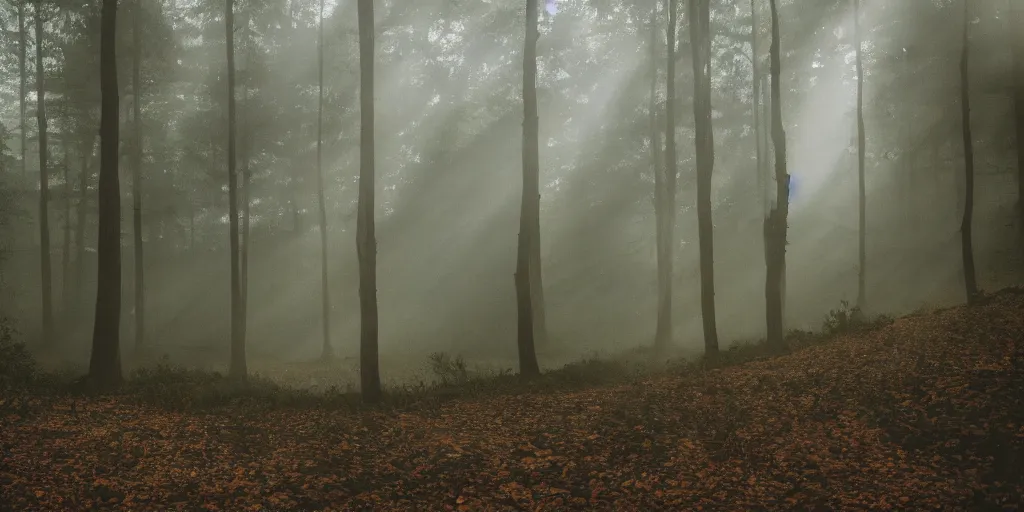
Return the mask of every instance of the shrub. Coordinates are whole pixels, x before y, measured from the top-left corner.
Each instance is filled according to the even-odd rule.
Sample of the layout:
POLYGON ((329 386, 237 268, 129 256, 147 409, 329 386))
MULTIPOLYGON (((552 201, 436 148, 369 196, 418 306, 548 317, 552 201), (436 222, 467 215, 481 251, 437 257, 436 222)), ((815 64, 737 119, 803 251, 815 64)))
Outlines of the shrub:
POLYGON ((429 363, 431 372, 439 379, 441 386, 458 385, 468 382, 469 376, 467 366, 462 356, 455 356, 454 358, 445 352, 435 352, 429 355, 429 363))
POLYGON ((850 332, 864 325, 865 323, 863 314, 860 308, 856 306, 851 307, 848 301, 842 300, 838 309, 831 310, 827 315, 822 325, 822 330, 825 334, 832 335, 850 332))
POLYGON ((23 390, 28 388, 33 384, 38 371, 35 361, 23 343, 15 340, 15 331, 6 319, 0 319, 0 391, 23 390))

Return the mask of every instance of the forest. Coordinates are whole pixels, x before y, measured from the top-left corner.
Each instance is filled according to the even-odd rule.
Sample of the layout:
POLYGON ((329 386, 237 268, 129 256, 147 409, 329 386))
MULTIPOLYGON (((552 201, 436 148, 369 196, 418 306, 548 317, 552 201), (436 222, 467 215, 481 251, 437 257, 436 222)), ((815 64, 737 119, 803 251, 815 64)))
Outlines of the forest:
POLYGON ((0 509, 33 510, 417 510, 1001 510, 1024 504, 1024 37, 1024 1, 1005 0, 3 0, 0 11, 0 509))

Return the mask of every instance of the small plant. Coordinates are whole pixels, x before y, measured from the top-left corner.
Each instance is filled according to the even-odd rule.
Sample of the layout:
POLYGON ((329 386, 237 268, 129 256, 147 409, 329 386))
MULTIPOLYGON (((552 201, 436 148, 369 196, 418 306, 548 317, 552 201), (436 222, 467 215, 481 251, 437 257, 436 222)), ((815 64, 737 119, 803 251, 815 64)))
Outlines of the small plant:
POLYGON ((430 370, 440 381, 442 386, 465 384, 469 379, 469 375, 467 366, 462 356, 457 356, 453 357, 447 353, 443 352, 435 352, 430 354, 429 358, 430 370))
POLYGON ((864 316, 860 308, 856 306, 851 307, 848 301, 842 300, 838 309, 834 309, 829 312, 824 321, 822 327, 822 331, 827 334, 832 335, 849 332, 865 325, 864 316))
POLYGON ((15 332, 6 319, 0 319, 0 391, 6 391, 31 387, 38 372, 36 363, 24 344, 15 340, 15 332))

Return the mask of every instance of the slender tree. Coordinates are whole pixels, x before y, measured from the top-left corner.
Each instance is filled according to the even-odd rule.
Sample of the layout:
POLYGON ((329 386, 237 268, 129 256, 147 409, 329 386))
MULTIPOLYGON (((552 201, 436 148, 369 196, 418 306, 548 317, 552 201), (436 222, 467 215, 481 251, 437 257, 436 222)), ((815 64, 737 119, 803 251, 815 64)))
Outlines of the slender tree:
POLYGON ((249 258, 251 236, 251 148, 252 126, 249 120, 250 113, 249 96, 249 81, 252 75, 253 54, 253 47, 251 35, 251 27, 252 7, 250 2, 244 26, 244 37, 247 60, 242 82, 242 108, 239 116, 242 120, 242 134, 240 138, 239 151, 242 182, 241 187, 241 237, 239 250, 241 301, 242 319, 240 325, 242 339, 247 339, 249 258))
POLYGON ((694 76, 694 96, 695 144, 697 175, 697 202, 702 318, 705 342, 705 354, 715 358, 719 352, 715 306, 713 226, 711 202, 711 189, 714 164, 714 143, 712 117, 710 70, 711 62, 710 6, 708 0, 690 0, 690 36, 694 76))
POLYGON ((39 136, 39 162, 40 184, 39 207, 40 257, 42 288, 42 342, 47 345, 54 341, 53 328, 52 273, 49 220, 49 185, 47 121, 45 106, 45 91, 43 49, 44 36, 43 19, 43 0, 36 0, 35 13, 37 104, 37 116, 39 136))
POLYGON ((324 29, 323 24, 324 0, 320 0, 319 9, 318 48, 318 103, 317 136, 317 177, 320 233, 321 237, 322 322, 322 359, 330 359, 333 354, 330 339, 330 304, 328 270, 327 220, 322 161, 323 126, 323 96, 324 56, 324 29))
POLYGON ((141 70, 141 47, 140 20, 143 1, 136 0, 133 7, 133 66, 132 75, 134 146, 132 155, 133 185, 132 191, 133 205, 134 285, 135 321, 135 345, 137 350, 145 345, 145 298, 142 223, 142 149, 141 100, 142 96, 140 80, 141 70))
POLYGON ((857 87, 857 118, 858 140, 858 193, 859 221, 858 284, 857 307, 861 312, 866 306, 866 198, 865 175, 866 141, 865 126, 863 112, 863 85, 862 43, 860 29, 860 0, 853 0, 854 6, 854 31, 856 50, 857 87))
POLYGON ((961 228, 961 239, 962 257, 966 294, 968 304, 976 304, 979 294, 976 279, 975 267, 972 244, 972 225, 974 198, 974 153, 970 114, 969 53, 970 0, 964 0, 962 49, 960 65, 962 130, 965 162, 965 200, 961 228))
POLYGON ((675 140, 676 130, 675 99, 676 30, 678 17, 677 12, 678 0, 668 0, 668 26, 666 30, 667 50, 666 104, 665 111, 666 122, 665 145, 665 175, 663 179, 663 189, 660 197, 662 215, 659 227, 661 234, 657 239, 662 243, 657 249, 658 285, 658 302, 657 325, 655 339, 655 349, 659 352, 665 351, 672 340, 672 292, 673 254, 676 208, 677 157, 675 140))
POLYGON ((374 27, 373 0, 358 0, 357 7, 360 60, 360 105, 361 125, 359 186, 357 214, 357 254, 359 265, 359 288, 361 317, 360 328, 360 360, 361 390, 364 402, 377 403, 382 395, 379 370, 378 311, 376 281, 376 245, 374 215, 375 153, 374 130, 374 27))
POLYGON ((27 107, 26 103, 27 89, 27 41, 25 5, 26 0, 18 0, 19 46, 19 72, 20 76, 19 91, 20 127, 20 143, 21 169, 22 179, 27 179, 27 130, 26 115, 27 107))
POLYGON ((751 20, 751 52, 752 74, 752 89, 753 93, 752 104, 752 112, 755 146, 755 166, 757 189, 757 200, 761 207, 762 215, 765 210, 764 199, 765 195, 764 164, 765 158, 761 132, 762 132, 760 109, 761 109, 761 85, 762 73, 760 67, 759 37, 760 33, 760 27, 758 15, 758 10, 755 0, 750 0, 751 20))
MULTIPOLYGON (((71 151, 69 134, 64 132, 62 144, 64 153, 62 169, 62 177, 64 184, 64 211, 63 244, 61 269, 61 293, 62 321, 66 321, 72 310, 70 298, 71 294, 71 281, 69 277, 71 273, 71 230, 72 214, 71 210, 72 188, 70 178, 70 165, 71 151)), ((65 119, 67 109, 65 108, 65 119)))
POLYGON ((532 269, 530 263, 533 245, 536 241, 535 220, 539 213, 539 144, 538 139, 539 123, 537 107, 536 78, 536 44, 538 36, 538 10, 537 0, 526 0, 526 20, 523 71, 523 98, 524 110, 522 156, 523 182, 515 282, 517 302, 518 355, 520 375, 524 378, 533 378, 540 374, 535 348, 534 312, 530 273, 532 269))
POLYGON ((99 214, 97 293, 91 357, 89 373, 91 380, 102 387, 115 387, 122 381, 119 332, 121 309, 120 197, 118 169, 119 121, 119 106, 116 55, 116 20, 117 0, 102 0, 100 73, 101 85, 100 168, 98 210, 99 214))
MULTIPOLYGON (((663 209, 664 203, 663 197, 665 185, 665 180, 662 155, 662 143, 660 129, 658 123, 658 100, 657 96, 658 88, 658 51, 657 47, 658 37, 657 17, 658 7, 661 0, 653 0, 650 21, 650 37, 649 46, 651 67, 650 72, 650 88, 649 109, 651 166, 654 179, 654 198, 653 202, 655 217, 656 248, 658 257, 658 280, 659 292, 661 285, 661 268, 662 260, 661 256, 664 244, 662 224, 665 213, 663 209)), ((660 292, 659 295, 659 312, 661 311, 660 306, 660 292)), ((659 313, 659 326, 661 317, 659 313)))
POLYGON ((769 210, 764 223, 764 234, 766 249, 766 283, 765 287, 767 335, 769 345, 777 349, 784 348, 784 330, 783 317, 785 294, 785 259, 789 203, 788 198, 790 178, 787 169, 785 132, 781 115, 781 83, 780 35, 777 5, 777 0, 770 0, 771 18, 770 76, 771 80, 771 135, 775 156, 776 201, 769 210))
POLYGON ((239 234, 238 189, 237 178, 236 145, 235 65, 234 58, 234 23, 233 0, 225 0, 225 25, 226 31, 228 110, 228 147, 227 151, 228 169, 230 269, 231 275, 231 352, 229 372, 230 377, 239 381, 245 381, 247 376, 244 329, 243 304, 241 289, 239 234))
POLYGON ((1010 8, 1010 19, 1008 35, 1010 40, 1013 62, 1014 101, 1017 151, 1018 175, 1018 204, 1020 219, 1020 229, 1024 232, 1024 34, 1019 27, 1024 27, 1024 3, 1017 0, 1009 0, 1010 8))

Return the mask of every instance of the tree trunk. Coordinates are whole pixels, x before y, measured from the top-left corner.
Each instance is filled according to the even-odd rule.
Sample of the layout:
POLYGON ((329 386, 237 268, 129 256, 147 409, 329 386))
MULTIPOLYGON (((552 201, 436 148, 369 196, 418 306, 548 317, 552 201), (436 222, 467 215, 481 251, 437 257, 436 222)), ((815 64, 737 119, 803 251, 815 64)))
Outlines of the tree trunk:
POLYGON ((19 89, 20 129, 20 146, 22 179, 27 181, 27 132, 26 113, 27 107, 26 103, 27 89, 27 36, 25 20, 25 4, 26 0, 18 0, 19 45, 19 66, 20 80, 19 89))
POLYGON ((54 343, 52 300, 52 272, 49 221, 49 186, 48 163, 47 124, 45 105, 44 67, 42 46, 44 41, 43 18, 43 0, 37 0, 35 8, 36 64, 37 94, 37 117, 39 132, 39 167, 40 179, 39 212, 40 254, 42 297, 42 341, 45 346, 54 343))
POLYGON ((857 115, 858 137, 858 194, 859 220, 858 283, 857 308, 862 312, 866 306, 866 197, 865 176, 866 142, 865 126, 863 112, 863 79, 862 46, 859 15, 860 0, 854 0, 854 29, 856 49, 857 87, 857 115))
POLYGON ((965 204, 961 227, 961 245, 966 294, 968 304, 977 303, 978 295, 972 244, 972 223, 974 199, 974 159, 973 140, 971 132, 969 72, 969 0, 964 0, 963 40, 960 66, 961 82, 961 103, 962 125, 965 165, 965 204))
POLYGON ((651 146, 652 170, 654 177, 654 198, 653 202, 655 218, 658 300, 658 305, 655 346, 667 346, 667 340, 659 339, 663 332, 662 322, 668 318, 669 311, 663 311, 663 283, 668 281, 662 277, 666 265, 663 258, 666 243, 663 225, 666 214, 664 210, 665 179, 661 148, 662 140, 658 126, 657 103, 657 74, 658 70, 657 59, 657 11, 660 0, 654 0, 651 13, 650 53, 651 65, 649 111, 651 146))
POLYGON ((326 360, 331 359, 333 355, 330 339, 330 303, 328 269, 328 244, 327 221, 322 160, 323 126, 324 41, 323 13, 324 9, 324 0, 320 0, 319 7, 318 50, 318 108, 317 131, 317 178, 321 251, 322 311, 322 358, 326 360))
POLYGON ((249 97, 249 82, 252 71, 251 7, 246 18, 244 35, 245 39, 247 64, 246 71, 242 84, 242 121, 243 131, 240 148, 242 184, 241 188, 242 202, 241 236, 239 254, 240 265, 241 311, 241 337, 244 341, 247 337, 249 259, 251 244, 251 147, 252 129, 250 120, 249 97))
POLYGON ((357 223, 357 255, 359 264, 360 326, 360 360, 361 390, 364 402, 377 403, 382 395, 379 368, 378 323, 378 311, 376 281, 376 245, 374 215, 375 159, 374 126, 374 27, 373 0, 358 0, 357 9, 358 20, 361 82, 360 90, 361 120, 360 165, 357 223))
POLYGON ((229 240, 231 283, 231 350, 229 375, 232 379, 244 382, 247 378, 244 329, 244 318, 240 269, 238 193, 236 151, 235 67, 234 56, 234 27, 233 0, 225 0, 225 15, 227 66, 228 112, 228 139, 227 158, 228 162, 229 240))
POLYGON ((536 87, 536 43, 539 36, 538 23, 537 0, 527 0, 523 70, 523 99, 524 111, 522 155, 523 183, 515 281, 517 304, 517 342, 520 376, 527 379, 534 378, 540 374, 535 348, 535 323, 531 274, 531 257, 537 233, 535 229, 539 215, 539 147, 538 136, 539 126, 536 87))
POLYGON ((1020 229, 1024 233, 1024 34, 1020 32, 1020 27, 1024 26, 1024 4, 1018 0, 1009 0, 1010 6, 1010 19, 1009 26, 1013 27, 1008 31, 1013 59, 1013 72, 1015 116, 1017 151, 1018 175, 1018 206, 1020 218, 1020 229))
POLYGON ((765 157, 761 134, 762 130, 760 117, 761 101, 761 75, 759 53, 759 41, 760 27, 758 17, 758 10, 754 0, 750 0, 752 37, 751 46, 752 78, 752 88, 753 92, 752 105, 753 128, 755 141, 755 161, 757 192, 757 200, 760 206, 762 216, 766 210, 765 205, 765 182, 764 163, 765 157))
POLYGON ((709 0, 690 0, 690 38, 693 58, 694 88, 695 147, 697 174, 697 205, 701 284, 702 319, 705 342, 705 354, 710 357, 716 357, 719 351, 715 307, 713 227, 711 196, 712 175, 714 166, 714 143, 712 117, 710 70, 711 66, 710 44, 711 45, 709 0))
POLYGON ((120 197, 118 166, 119 124, 119 104, 115 48, 116 44, 116 0, 103 0, 101 34, 101 125, 100 129, 101 151, 99 189, 99 225, 97 251, 98 255, 98 280, 92 350, 89 373, 91 379, 102 387, 108 388, 118 386, 122 381, 119 332, 121 309, 120 197))
POLYGON ((666 101, 665 166, 664 189, 661 195, 663 216, 660 224, 661 234, 660 239, 662 243, 658 251, 658 309, 655 348, 656 352, 665 352, 673 339, 672 304, 673 252, 675 234, 677 163, 675 139, 676 129, 675 100, 675 79, 677 10, 678 0, 668 0, 667 55, 666 101))
POLYGON ((771 98, 771 134, 775 157, 776 203, 770 208, 764 223, 764 233, 766 248, 766 283, 765 287, 767 335, 769 345, 776 349, 781 349, 785 346, 783 317, 785 280, 785 257, 787 238, 789 176, 787 170, 785 133, 781 115, 781 88, 780 79, 781 71, 779 22, 776 0, 770 0, 772 40, 770 52, 771 98))
POLYGON ((94 137, 87 135, 82 138, 82 149, 80 158, 79 185, 79 196, 77 205, 75 243, 76 252, 75 261, 75 303, 84 312, 85 288, 85 257, 86 253, 85 228, 87 224, 87 215, 89 176, 89 161, 93 154, 95 146, 94 137))
MULTIPOLYGON (((63 143, 64 154, 63 169, 64 195, 64 215, 61 284, 62 326, 66 329, 73 310, 71 298, 71 281, 69 277, 71 273, 71 266, 72 236, 71 232, 72 214, 71 208, 72 190, 70 178, 70 160, 71 156, 69 135, 65 132, 63 143)), ((65 107, 65 117, 67 116, 65 107)))
POLYGON ((144 270, 142 224, 142 188, 141 184, 142 164, 141 89, 140 85, 141 63, 141 47, 140 18, 142 6, 142 0, 135 0, 133 12, 133 121, 134 135, 133 170, 133 226, 134 272, 135 334, 135 346, 137 351, 145 345, 145 321, 144 270))

